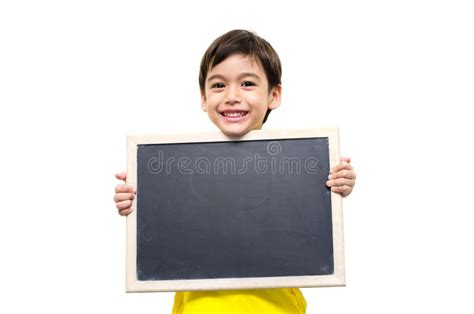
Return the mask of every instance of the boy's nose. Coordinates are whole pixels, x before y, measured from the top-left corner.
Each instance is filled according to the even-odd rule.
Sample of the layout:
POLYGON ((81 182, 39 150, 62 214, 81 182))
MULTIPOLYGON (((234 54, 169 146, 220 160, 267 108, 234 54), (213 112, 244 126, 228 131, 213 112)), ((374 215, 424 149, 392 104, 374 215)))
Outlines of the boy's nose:
POLYGON ((229 86, 227 90, 226 97, 226 103, 232 104, 234 103, 238 103, 241 101, 240 92, 239 88, 234 86, 229 86))

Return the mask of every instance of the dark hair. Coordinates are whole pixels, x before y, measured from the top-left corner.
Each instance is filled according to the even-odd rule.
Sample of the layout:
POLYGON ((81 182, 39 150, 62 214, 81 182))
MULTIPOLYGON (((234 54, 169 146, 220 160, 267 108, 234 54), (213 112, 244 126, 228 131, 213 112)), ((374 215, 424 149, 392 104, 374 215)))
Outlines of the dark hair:
MULTIPOLYGON (((215 39, 206 51, 201 61, 199 76, 199 82, 201 93, 205 92, 205 82, 209 70, 231 56, 236 54, 240 54, 251 57, 258 61, 262 67, 266 75, 269 85, 268 89, 269 93, 275 87, 281 84, 281 78, 282 72, 281 63, 277 53, 269 43, 264 39, 258 36, 254 33, 246 30, 232 30, 215 39)), ((263 123, 266 121, 272 109, 268 109, 265 115, 263 123)))

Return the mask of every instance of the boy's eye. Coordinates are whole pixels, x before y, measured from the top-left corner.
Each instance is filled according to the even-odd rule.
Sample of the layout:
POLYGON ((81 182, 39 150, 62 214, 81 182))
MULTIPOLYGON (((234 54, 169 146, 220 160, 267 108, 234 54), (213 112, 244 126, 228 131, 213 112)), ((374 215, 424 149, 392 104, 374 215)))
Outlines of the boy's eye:
POLYGON ((222 83, 215 83, 211 85, 211 88, 223 88, 226 86, 222 83))
POLYGON ((242 83, 242 86, 248 87, 250 86, 254 86, 256 85, 252 82, 250 81, 246 81, 242 83))

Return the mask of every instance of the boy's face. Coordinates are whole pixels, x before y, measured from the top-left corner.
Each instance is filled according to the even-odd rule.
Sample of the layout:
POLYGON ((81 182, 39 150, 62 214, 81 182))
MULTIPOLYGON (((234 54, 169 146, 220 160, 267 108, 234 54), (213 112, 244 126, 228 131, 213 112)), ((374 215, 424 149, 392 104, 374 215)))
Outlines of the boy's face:
POLYGON ((258 62, 247 56, 236 54, 229 57, 208 71, 205 86, 205 92, 201 95, 202 101, 202 110, 207 113, 212 122, 227 136, 238 137, 245 135, 252 130, 261 129, 264 117, 268 109, 275 109, 280 105, 281 95, 281 84, 269 92, 267 78, 264 71, 258 62))

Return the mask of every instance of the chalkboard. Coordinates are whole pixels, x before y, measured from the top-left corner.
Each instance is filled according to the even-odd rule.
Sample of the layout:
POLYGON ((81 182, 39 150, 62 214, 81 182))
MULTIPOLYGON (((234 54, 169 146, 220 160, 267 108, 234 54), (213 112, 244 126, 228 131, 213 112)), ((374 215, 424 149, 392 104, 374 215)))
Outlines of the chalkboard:
POLYGON ((344 285, 341 210, 340 198, 325 185, 332 160, 337 162, 338 140, 337 129, 316 130, 253 131, 241 138, 229 138, 220 133, 160 136, 129 136, 129 183, 138 187, 134 211, 128 218, 127 291, 162 291, 290 287, 344 285))

